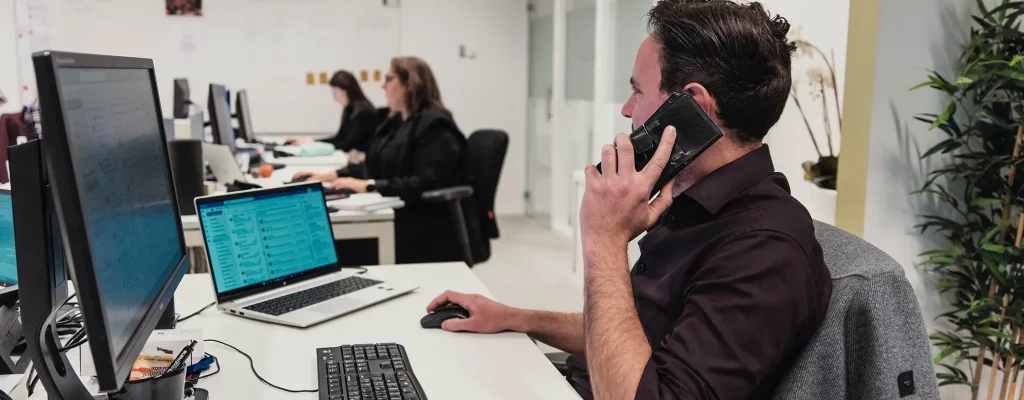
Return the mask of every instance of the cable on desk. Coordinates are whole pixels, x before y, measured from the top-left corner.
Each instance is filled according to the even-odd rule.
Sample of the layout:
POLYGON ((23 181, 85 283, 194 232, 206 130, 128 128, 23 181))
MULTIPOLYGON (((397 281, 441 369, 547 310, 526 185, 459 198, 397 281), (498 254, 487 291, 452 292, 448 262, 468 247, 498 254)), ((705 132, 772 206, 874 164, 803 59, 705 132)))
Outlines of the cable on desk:
POLYGON ((176 322, 182 322, 199 314, 216 304, 216 302, 211 302, 197 311, 191 314, 187 315, 186 316, 177 318, 176 322))
MULTIPOLYGON (((255 369, 254 361, 250 355, 231 345, 221 341, 213 339, 205 339, 204 342, 211 342, 220 344, 229 348, 239 353, 248 359, 252 371, 257 379, 264 384, 279 390, 291 393, 317 393, 319 389, 299 390, 288 389, 273 384, 262 377, 255 369)), ((219 371, 219 362, 218 364, 218 373, 219 371)))

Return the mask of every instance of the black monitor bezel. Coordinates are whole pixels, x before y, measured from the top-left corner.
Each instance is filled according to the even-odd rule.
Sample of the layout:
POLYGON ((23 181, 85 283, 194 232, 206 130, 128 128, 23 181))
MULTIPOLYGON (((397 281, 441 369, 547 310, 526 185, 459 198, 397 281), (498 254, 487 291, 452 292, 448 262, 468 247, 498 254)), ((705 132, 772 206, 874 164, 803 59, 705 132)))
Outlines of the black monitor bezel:
POLYGON ((253 131, 252 116, 248 101, 248 97, 247 90, 243 89, 236 94, 235 112, 238 122, 239 132, 245 142, 250 143, 255 143, 256 141, 255 132, 253 131))
MULTIPOLYGON (((100 390, 106 392, 118 390, 127 379, 135 361, 164 311, 172 300, 174 292, 190 265, 173 185, 171 198, 177 227, 181 257, 152 304, 119 353, 115 353, 107 329, 107 320, 91 254, 91 244, 87 235, 71 159, 63 100, 59 88, 58 68, 148 69, 155 102, 157 127, 162 137, 161 143, 166 143, 153 60, 136 58, 44 51, 33 55, 38 86, 42 125, 46 127, 43 142, 45 163, 61 231, 68 265, 83 315, 100 390)), ((172 182, 169 160, 166 160, 167 182, 172 182)))
POLYGON ((188 117, 189 113, 189 107, 191 103, 191 92, 189 82, 187 78, 175 78, 173 82, 172 116, 175 119, 183 119, 188 117))
MULTIPOLYGON (((205 251, 209 267, 214 291, 218 303, 223 303, 292 284, 336 272, 342 269, 341 261, 337 259, 334 264, 323 265, 288 277, 280 278, 276 281, 269 284, 255 284, 235 289, 222 293, 216 291, 216 269, 209 251, 205 251)), ((322 184, 318 182, 311 183, 294 184, 271 188, 235 192, 219 195, 195 198, 195 204, 200 227, 203 234, 204 246, 209 249, 209 245, 202 220, 201 206, 210 203, 232 200, 259 195, 302 190, 310 188, 316 188, 325 198, 324 210, 324 217, 327 221, 332 233, 332 245, 336 245, 333 239, 333 225, 330 219, 330 211, 328 210, 322 184)))
POLYGON ((210 83, 208 92, 207 107, 210 117, 210 121, 211 133, 215 144, 228 146, 234 153, 236 149, 235 136, 231 123, 230 101, 228 97, 227 87, 225 85, 210 83), (223 113, 218 113, 215 101, 223 101, 224 107, 223 113), (221 89, 222 95, 214 96, 214 87, 221 89), (219 125, 224 122, 228 128, 225 132, 219 125), (219 120, 222 116, 226 122, 219 120))

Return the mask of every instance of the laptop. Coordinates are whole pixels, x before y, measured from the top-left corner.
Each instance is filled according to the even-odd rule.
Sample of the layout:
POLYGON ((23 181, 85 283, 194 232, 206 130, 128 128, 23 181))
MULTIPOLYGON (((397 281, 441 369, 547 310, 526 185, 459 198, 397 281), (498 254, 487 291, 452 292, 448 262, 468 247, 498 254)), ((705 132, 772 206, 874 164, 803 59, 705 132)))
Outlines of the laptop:
POLYGON ((210 143, 202 143, 203 158, 209 165, 210 169, 217 181, 226 184, 231 184, 237 182, 248 183, 246 176, 242 172, 237 160, 229 147, 210 143))
POLYGON ((340 267, 322 185, 318 183, 304 183, 268 189, 253 190, 196 198, 195 203, 205 244, 219 310, 232 315, 298 327, 307 327, 401 295, 417 289, 415 285, 386 282, 340 267))

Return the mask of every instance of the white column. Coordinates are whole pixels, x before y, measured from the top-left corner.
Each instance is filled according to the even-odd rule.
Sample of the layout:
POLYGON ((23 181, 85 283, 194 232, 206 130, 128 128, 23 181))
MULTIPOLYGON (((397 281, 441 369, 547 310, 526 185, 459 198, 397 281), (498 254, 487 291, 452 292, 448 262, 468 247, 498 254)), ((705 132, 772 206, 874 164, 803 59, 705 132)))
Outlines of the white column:
POLYGON ((553 231, 567 235, 571 235, 572 229, 569 222, 571 181, 571 172, 569 167, 570 141, 564 129, 565 97, 566 42, 567 38, 566 18, 568 9, 566 0, 555 0, 553 15, 553 66, 551 106, 552 110, 551 131, 552 139, 551 164, 551 203, 550 224, 553 231))
POLYGON ((591 134, 591 149, 590 153, 595 163, 598 159, 601 147, 606 144, 611 143, 614 136, 614 122, 615 114, 610 112, 608 105, 612 102, 613 93, 611 84, 612 80, 611 74, 614 73, 614 56, 616 52, 616 43, 612 18, 612 8, 615 0, 596 0, 595 25, 595 33, 593 119, 591 134))

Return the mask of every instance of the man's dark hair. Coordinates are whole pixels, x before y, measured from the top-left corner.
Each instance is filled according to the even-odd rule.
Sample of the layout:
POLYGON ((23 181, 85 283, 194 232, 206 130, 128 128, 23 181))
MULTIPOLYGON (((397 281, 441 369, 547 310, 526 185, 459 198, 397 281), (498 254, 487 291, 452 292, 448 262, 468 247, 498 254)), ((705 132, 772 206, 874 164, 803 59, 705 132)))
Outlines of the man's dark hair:
POLYGON ((719 117, 725 128, 734 130, 742 142, 750 142, 762 139, 781 116, 791 90, 791 58, 796 46, 785 38, 791 26, 785 18, 777 15, 773 17, 757 2, 743 4, 728 0, 661 0, 649 12, 649 29, 653 38, 662 44, 661 67, 661 90, 668 93, 679 91, 688 83, 695 82, 704 86, 717 101, 719 117))

